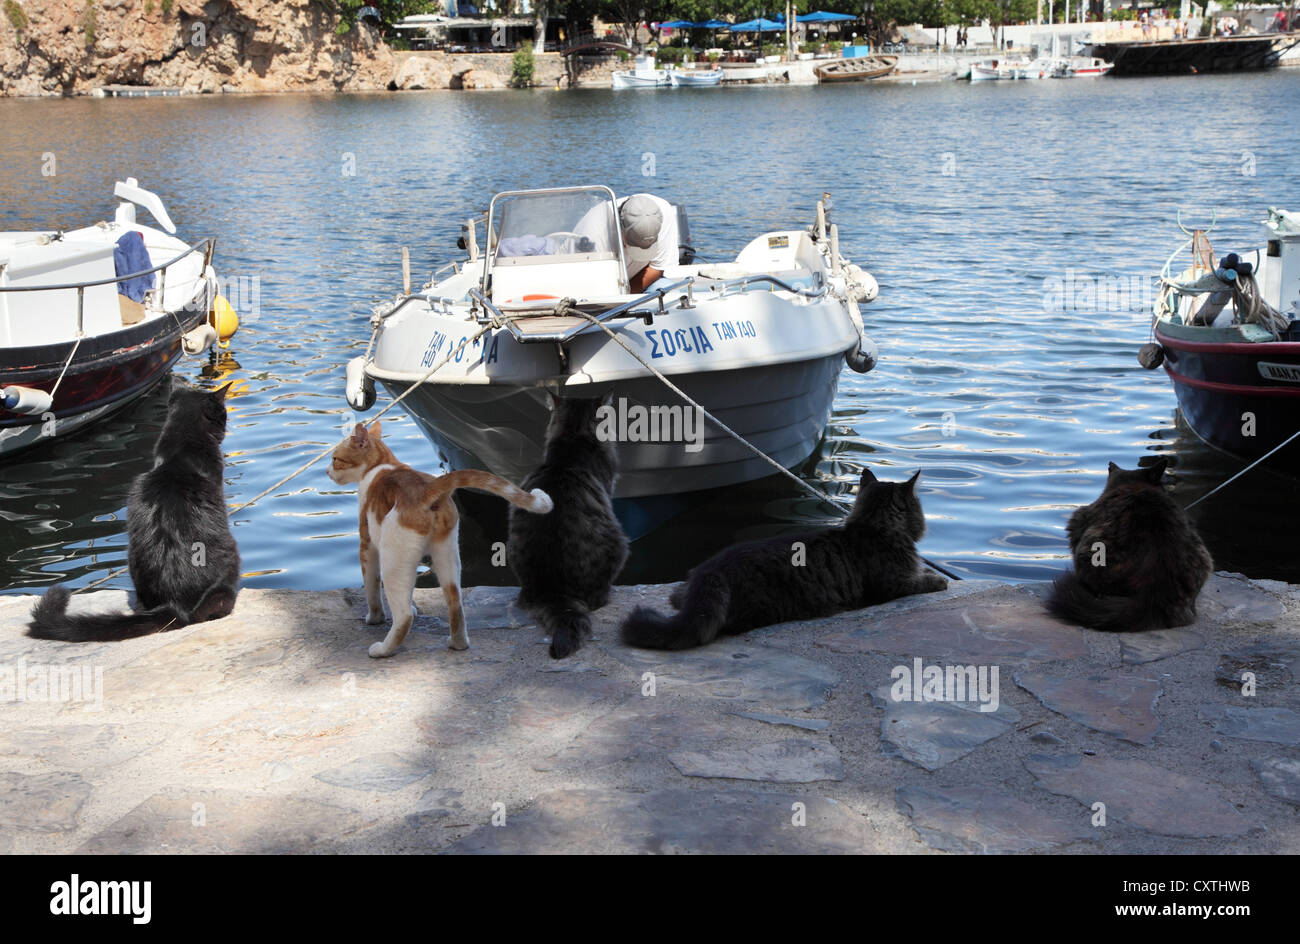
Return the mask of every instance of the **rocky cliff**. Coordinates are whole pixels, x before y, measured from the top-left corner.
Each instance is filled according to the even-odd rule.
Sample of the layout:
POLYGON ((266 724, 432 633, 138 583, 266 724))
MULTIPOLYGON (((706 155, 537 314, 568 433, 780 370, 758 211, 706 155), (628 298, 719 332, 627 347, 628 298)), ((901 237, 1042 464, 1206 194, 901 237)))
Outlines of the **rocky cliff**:
POLYGON ((331 3, 313 0, 0 0, 0 95, 59 95, 88 93, 101 86, 115 84, 178 87, 195 92, 242 91, 355 90, 386 89, 394 74, 392 54, 369 24, 357 25, 340 37, 335 31, 340 20, 331 3))

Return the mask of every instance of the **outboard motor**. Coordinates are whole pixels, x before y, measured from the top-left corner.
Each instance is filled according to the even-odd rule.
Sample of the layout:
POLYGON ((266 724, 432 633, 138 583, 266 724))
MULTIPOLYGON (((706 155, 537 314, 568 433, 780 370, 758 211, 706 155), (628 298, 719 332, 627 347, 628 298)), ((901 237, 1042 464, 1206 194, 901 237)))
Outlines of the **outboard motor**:
POLYGON ((686 265, 692 264, 696 254, 692 243, 686 211, 683 206, 677 205, 676 208, 679 244, 679 265, 686 265))

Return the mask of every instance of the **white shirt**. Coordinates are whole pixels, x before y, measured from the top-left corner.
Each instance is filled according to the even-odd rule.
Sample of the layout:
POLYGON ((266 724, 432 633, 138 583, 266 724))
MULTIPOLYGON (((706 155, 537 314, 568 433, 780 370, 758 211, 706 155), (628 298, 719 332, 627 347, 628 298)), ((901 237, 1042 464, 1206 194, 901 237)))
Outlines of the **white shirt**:
MULTIPOLYGON (((661 213, 663 220, 657 240, 649 248, 643 249, 631 245, 624 241, 624 252, 627 274, 629 279, 635 276, 648 266, 663 271, 669 267, 677 265, 679 260, 679 239, 676 209, 666 201, 652 194, 639 194, 655 202, 661 213)), ((630 197, 625 197, 617 201, 617 207, 621 210, 622 205, 630 197)))

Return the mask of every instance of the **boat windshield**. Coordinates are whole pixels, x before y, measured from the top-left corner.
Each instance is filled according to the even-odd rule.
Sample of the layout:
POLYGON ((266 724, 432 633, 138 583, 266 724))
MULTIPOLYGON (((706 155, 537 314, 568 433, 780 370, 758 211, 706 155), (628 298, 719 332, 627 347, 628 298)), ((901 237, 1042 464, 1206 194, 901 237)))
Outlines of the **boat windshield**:
POLYGON ((553 263, 617 259, 619 255, 618 233, 613 195, 607 188, 592 187, 561 190, 534 191, 500 194, 493 202, 493 265, 513 265, 543 262, 553 263))

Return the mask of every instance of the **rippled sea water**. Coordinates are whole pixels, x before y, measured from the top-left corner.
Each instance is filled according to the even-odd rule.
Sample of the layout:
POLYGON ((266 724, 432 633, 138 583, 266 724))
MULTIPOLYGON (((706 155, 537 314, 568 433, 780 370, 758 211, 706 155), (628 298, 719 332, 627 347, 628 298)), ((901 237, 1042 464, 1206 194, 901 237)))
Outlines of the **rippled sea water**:
MULTIPOLYGON (((400 286, 399 247, 409 245, 417 278, 456 256, 457 221, 484 208, 496 190, 601 182, 621 193, 650 190, 687 205, 694 241, 706 258, 728 258, 762 230, 807 223, 823 189, 833 193, 843 249, 880 280, 881 298, 863 310, 883 359, 867 376, 845 371, 823 448, 799 471, 822 487, 846 493, 865 462, 886 479, 922 469, 922 499, 931 524, 923 552, 962 575, 1022 580, 1046 577, 1066 566, 1065 519, 1100 492, 1109 460, 1130 467, 1156 454, 1171 458, 1176 498, 1190 503, 1240 467, 1202 445, 1179 421, 1167 378, 1140 369, 1134 355, 1149 333, 1149 284, 1178 239, 1176 212, 1204 224, 1216 210, 1215 247, 1260 245, 1265 207, 1300 205, 1300 71, 1265 74, 1129 80, 636 92, 605 91, 263 96, 127 100, 0 101, 0 229, 72 227, 111 216, 111 183, 130 174, 161 195, 185 237, 218 236, 217 270, 243 289, 244 322, 227 357, 213 368, 204 357, 179 363, 173 381, 214 385, 223 375, 237 380, 226 447, 228 500, 243 503, 337 440, 352 417, 343 398, 343 363, 365 347, 370 306, 400 286), (1136 280, 1133 293, 1064 311, 1049 301, 1067 278, 1076 289, 1097 278, 1136 280), (51 153, 58 173, 43 177, 51 153)), ((93 430, 0 465, 0 590, 94 580, 125 564, 125 498, 132 478, 150 466, 149 452, 166 411, 163 388, 93 430)), ((321 588, 358 585, 354 494, 327 481, 322 463, 236 516, 247 586, 321 588)), ((673 580, 728 542, 831 521, 830 511, 778 478, 707 494, 698 507, 637 542, 624 581, 673 580)), ((1258 469, 1193 510, 1221 568, 1300 581, 1292 534, 1300 493, 1296 481, 1258 469)), ((490 543, 504 535, 504 512, 490 501, 470 499, 462 538, 467 584, 510 582, 509 574, 488 565, 490 543)), ((395 410, 385 432, 401 459, 435 472, 435 454, 409 419, 395 410)))

